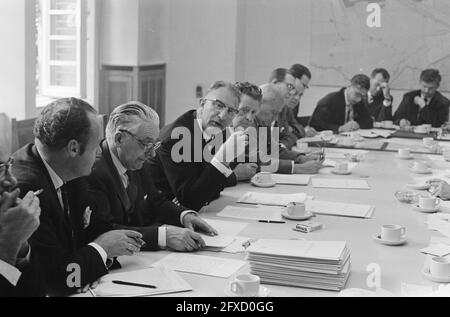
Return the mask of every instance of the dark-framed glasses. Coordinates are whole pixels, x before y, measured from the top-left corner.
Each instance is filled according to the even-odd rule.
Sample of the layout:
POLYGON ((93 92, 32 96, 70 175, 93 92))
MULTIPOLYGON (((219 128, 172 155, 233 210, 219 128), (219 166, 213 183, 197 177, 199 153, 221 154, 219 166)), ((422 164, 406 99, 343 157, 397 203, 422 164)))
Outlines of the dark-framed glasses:
POLYGON ((119 129, 119 131, 125 133, 129 135, 136 140, 141 147, 143 147, 145 152, 147 152, 153 150, 155 151, 160 148, 161 144, 161 142, 150 142, 144 141, 140 139, 133 133, 125 129, 119 129))
POLYGON ((234 116, 238 114, 238 110, 234 107, 228 105, 218 99, 211 99, 203 98, 202 101, 208 101, 212 102, 215 106, 217 108, 221 111, 225 109, 227 109, 227 113, 230 115, 234 116))

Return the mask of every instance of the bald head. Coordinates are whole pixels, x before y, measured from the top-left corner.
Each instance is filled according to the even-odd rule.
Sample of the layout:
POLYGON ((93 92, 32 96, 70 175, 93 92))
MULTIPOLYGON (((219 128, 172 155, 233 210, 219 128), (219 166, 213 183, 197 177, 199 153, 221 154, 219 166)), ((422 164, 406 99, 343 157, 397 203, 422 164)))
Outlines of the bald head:
POLYGON ((278 115, 281 111, 284 105, 284 97, 275 84, 265 84, 260 87, 262 91, 263 99, 262 97, 262 102, 260 110, 257 115, 260 122, 267 126, 268 126, 274 121, 275 121, 278 115))

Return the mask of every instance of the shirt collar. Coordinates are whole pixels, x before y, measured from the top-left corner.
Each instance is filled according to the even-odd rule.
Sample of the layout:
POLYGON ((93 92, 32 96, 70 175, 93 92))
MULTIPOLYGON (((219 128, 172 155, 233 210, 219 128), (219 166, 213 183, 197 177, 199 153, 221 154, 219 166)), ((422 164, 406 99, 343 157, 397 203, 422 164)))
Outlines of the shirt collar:
POLYGON ((55 189, 57 190, 61 188, 64 184, 64 182, 59 176, 51 167, 45 160, 42 155, 38 148, 36 146, 37 151, 41 158, 49 174, 55 189))
POLYGON ((121 162, 113 152, 109 146, 108 147, 109 151, 114 165, 116 169, 121 176, 126 174, 127 170, 123 165, 121 162))
POLYGON ((344 90, 345 104, 348 109, 351 105, 349 103, 347 95, 348 91, 348 88, 347 88, 344 90))

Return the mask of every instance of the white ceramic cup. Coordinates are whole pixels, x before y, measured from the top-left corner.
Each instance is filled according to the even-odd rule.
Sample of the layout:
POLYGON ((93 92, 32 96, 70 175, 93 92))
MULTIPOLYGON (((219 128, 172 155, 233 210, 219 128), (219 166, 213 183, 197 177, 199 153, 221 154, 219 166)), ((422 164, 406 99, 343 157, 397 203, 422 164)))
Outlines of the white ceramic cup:
POLYGON ((430 262, 430 271, 431 275, 435 277, 446 278, 450 277, 450 259, 449 259, 445 257, 433 257, 430 262))
POLYGON ((382 127, 388 129, 389 129, 393 128, 394 124, 394 122, 392 121, 383 121, 382 123, 382 127))
POLYGON ((399 149, 398 152, 398 156, 401 157, 410 157, 411 155, 411 150, 408 148, 404 148, 406 149, 399 149))
POLYGON ((268 184, 273 182, 272 174, 267 172, 263 172, 256 174, 253 179, 254 181, 254 182, 262 184, 268 184))
POLYGON ((292 202, 287 205, 286 210, 287 215, 294 217, 302 217, 306 216, 307 212, 306 211, 306 206, 304 203, 292 202))
POLYGON ((426 171, 428 169, 428 165, 426 163, 422 162, 421 162, 416 161, 416 163, 415 161, 412 168, 417 171, 426 171))
POLYGON ((432 138, 424 138, 423 141, 423 145, 427 147, 431 147, 435 145, 436 143, 434 139, 432 138))
POLYGON ((433 209, 437 208, 440 204, 440 199, 435 197, 420 197, 419 200, 419 207, 425 209, 433 209))
POLYGON ((381 229, 381 239, 383 240, 396 242, 401 240, 405 238, 406 236, 406 228, 399 225, 383 225, 381 229))
POLYGON ((258 296, 260 287, 260 277, 250 274, 243 274, 235 277, 234 281, 230 285, 230 291, 234 294, 238 296, 247 297, 254 297, 258 296))
POLYGON ((347 172, 349 168, 349 164, 346 162, 337 162, 336 165, 335 170, 339 172, 347 172))

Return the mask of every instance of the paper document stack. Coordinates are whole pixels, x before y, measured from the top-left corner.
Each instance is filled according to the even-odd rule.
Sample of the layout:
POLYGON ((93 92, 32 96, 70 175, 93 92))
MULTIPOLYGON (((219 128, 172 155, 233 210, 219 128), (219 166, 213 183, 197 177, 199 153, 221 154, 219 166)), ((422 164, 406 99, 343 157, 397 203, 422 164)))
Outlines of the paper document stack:
POLYGON ((309 241, 287 240, 271 240, 264 239, 254 242, 247 250, 248 254, 247 258, 250 264, 252 274, 260 276, 262 283, 268 284, 308 288, 335 291, 340 291, 345 287, 350 273, 350 252, 345 242, 329 242, 309 241))

